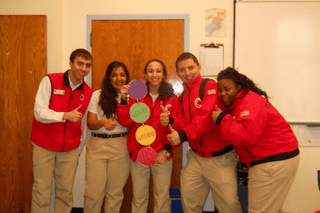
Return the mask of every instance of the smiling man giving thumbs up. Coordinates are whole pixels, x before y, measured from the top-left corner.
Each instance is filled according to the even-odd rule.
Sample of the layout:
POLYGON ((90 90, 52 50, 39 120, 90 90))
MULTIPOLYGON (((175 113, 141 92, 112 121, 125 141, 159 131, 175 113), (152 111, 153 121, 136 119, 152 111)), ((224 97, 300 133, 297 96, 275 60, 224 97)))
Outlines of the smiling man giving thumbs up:
POLYGON ((71 68, 64 73, 55 73, 49 74, 43 78, 39 86, 35 100, 34 113, 35 116, 32 125, 32 133, 31 137, 33 148, 33 166, 34 182, 32 192, 32 200, 31 213, 50 212, 50 199, 53 176, 55 176, 55 197, 54 208, 55 212, 70 212, 72 207, 72 191, 79 157, 79 153, 78 149, 82 135, 81 122, 89 104, 93 91, 84 80, 85 77, 90 71, 92 60, 92 56, 86 49, 77 49, 71 53, 69 64, 71 68))
POLYGON ((164 111, 162 115, 162 126, 170 123, 169 128, 172 133, 167 135, 167 139, 173 144, 178 144, 187 141, 190 148, 187 154, 187 165, 181 170, 181 192, 183 211, 185 213, 202 213, 204 204, 210 190, 212 193, 214 202, 216 207, 220 213, 241 213, 241 206, 237 194, 237 180, 235 170, 237 162, 237 157, 232 146, 225 141, 220 137, 219 130, 213 121, 211 117, 212 112, 215 105, 222 105, 218 98, 217 83, 212 80, 208 81, 201 76, 201 67, 197 59, 193 54, 187 52, 181 54, 176 61, 176 72, 179 77, 184 83, 184 91, 181 97, 181 103, 183 110, 182 115, 177 117, 172 116, 172 123, 164 111), (181 129, 176 128, 176 122, 184 122, 184 127, 181 129))

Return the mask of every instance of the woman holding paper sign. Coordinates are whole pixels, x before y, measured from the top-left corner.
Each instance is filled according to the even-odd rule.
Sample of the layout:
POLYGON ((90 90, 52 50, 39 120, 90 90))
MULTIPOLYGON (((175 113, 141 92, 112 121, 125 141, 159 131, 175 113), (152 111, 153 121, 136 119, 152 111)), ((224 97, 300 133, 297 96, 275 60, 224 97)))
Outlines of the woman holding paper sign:
MULTIPOLYGON (((164 63, 156 58, 147 62, 145 66, 144 72, 147 88, 146 95, 137 101, 131 97, 127 97, 129 92, 131 96, 137 96, 131 92, 135 90, 133 83, 125 86, 121 89, 122 99, 127 101, 127 104, 118 104, 118 109, 117 114, 119 119, 119 123, 125 127, 129 127, 128 136, 128 147, 131 158, 131 172, 133 187, 132 213, 146 213, 148 204, 150 170, 153 178, 154 200, 154 212, 171 213, 171 208, 169 194, 169 189, 171 180, 172 166, 172 151, 174 148, 167 140, 167 135, 170 131, 169 128, 165 127, 160 124, 160 114, 164 111, 176 115, 179 110, 179 98, 175 96, 172 86, 166 81, 167 75, 167 71, 164 63), (151 113, 148 118, 138 123, 135 116, 146 111, 141 109, 134 110, 138 106, 143 107, 147 107, 151 113), (150 157, 154 151, 156 154, 154 160, 150 161, 150 157)), ((137 94, 141 90, 136 90, 137 94)))
POLYGON ((235 146, 235 150, 239 156, 239 161, 246 164, 249 168, 248 177, 248 207, 249 213, 260 212, 276 213, 281 212, 282 206, 284 202, 296 175, 300 158, 297 139, 288 124, 283 117, 272 105, 268 100, 267 93, 256 86, 254 82, 244 75, 229 67, 219 73, 218 78, 219 95, 227 108, 228 114, 221 111, 218 107, 212 114, 212 118, 219 127, 221 133, 221 137, 235 146))
POLYGON ((127 128, 120 125, 116 119, 117 105, 121 101, 120 89, 122 85, 128 84, 130 77, 127 68, 122 62, 114 61, 107 68, 105 76, 102 82, 101 89, 94 92, 90 102, 87 122, 89 128, 92 132, 92 136, 88 141, 86 147, 86 160, 84 204, 84 213, 100 213, 103 200, 105 198, 104 212, 108 213, 113 212, 119 212, 124 195, 122 190, 128 179, 130 168, 130 160, 127 145, 127 128))

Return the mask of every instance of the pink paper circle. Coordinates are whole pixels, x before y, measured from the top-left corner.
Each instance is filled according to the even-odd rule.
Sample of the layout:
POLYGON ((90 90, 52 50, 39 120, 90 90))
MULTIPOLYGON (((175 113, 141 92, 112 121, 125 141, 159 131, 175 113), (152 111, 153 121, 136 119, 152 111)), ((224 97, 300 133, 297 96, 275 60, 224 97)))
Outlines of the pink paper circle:
POLYGON ((149 166, 153 165, 155 162, 157 157, 157 153, 156 152, 153 148, 149 147, 145 147, 139 150, 137 158, 138 160, 142 165, 149 166))

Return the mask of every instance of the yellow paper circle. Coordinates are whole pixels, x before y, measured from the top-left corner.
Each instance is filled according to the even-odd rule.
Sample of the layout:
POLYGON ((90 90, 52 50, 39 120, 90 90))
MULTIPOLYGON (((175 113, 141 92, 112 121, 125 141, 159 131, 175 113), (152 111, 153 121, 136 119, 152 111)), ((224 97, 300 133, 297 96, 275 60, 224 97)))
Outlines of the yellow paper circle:
POLYGON ((146 146, 152 144, 155 140, 156 137, 156 133, 155 129, 151 126, 147 125, 143 125, 138 128, 136 132, 136 140, 141 144, 146 146))

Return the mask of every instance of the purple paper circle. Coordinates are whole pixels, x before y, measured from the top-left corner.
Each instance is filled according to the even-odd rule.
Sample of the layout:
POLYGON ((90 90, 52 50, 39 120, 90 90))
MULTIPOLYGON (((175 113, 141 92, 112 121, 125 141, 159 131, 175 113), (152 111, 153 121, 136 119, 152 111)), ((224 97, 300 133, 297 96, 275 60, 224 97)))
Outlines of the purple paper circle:
POLYGON ((139 80, 135 80, 130 83, 130 88, 128 92, 131 97, 137 99, 143 98, 147 93, 147 86, 143 81, 139 80))

